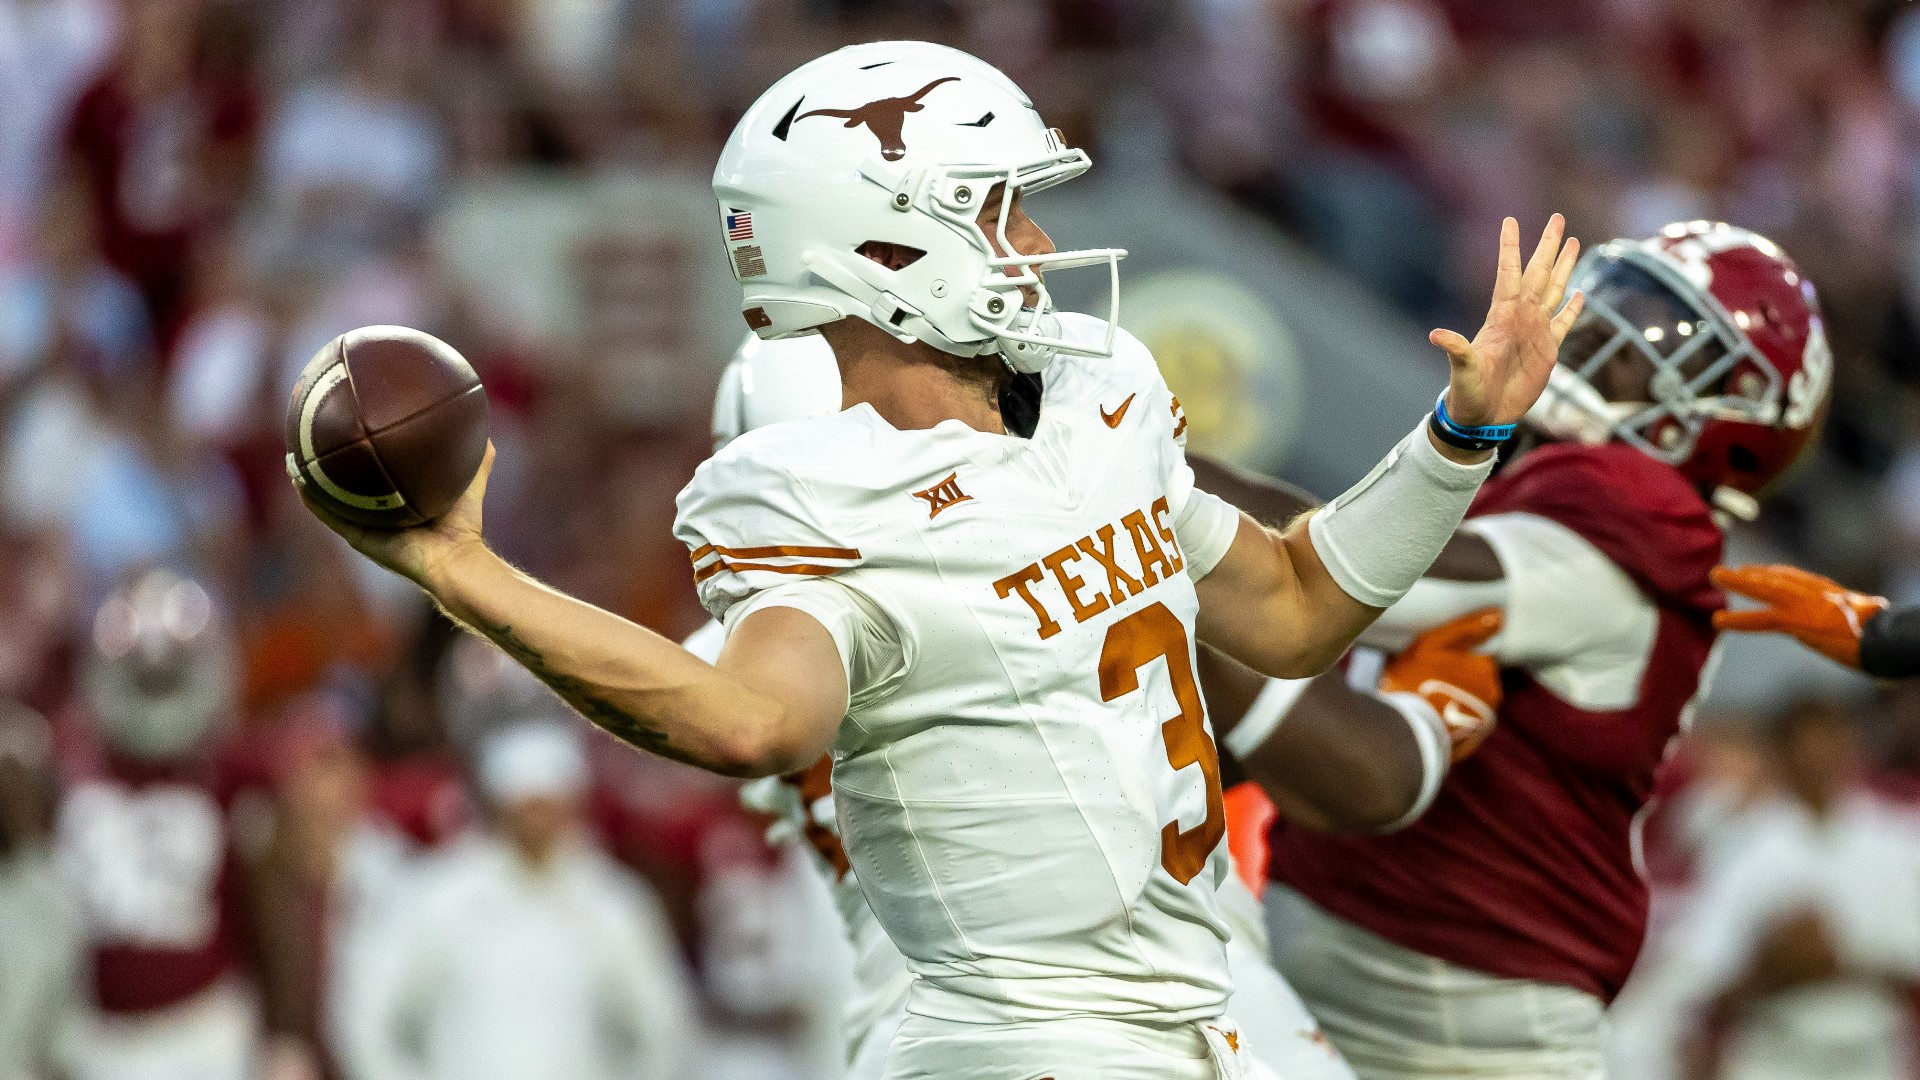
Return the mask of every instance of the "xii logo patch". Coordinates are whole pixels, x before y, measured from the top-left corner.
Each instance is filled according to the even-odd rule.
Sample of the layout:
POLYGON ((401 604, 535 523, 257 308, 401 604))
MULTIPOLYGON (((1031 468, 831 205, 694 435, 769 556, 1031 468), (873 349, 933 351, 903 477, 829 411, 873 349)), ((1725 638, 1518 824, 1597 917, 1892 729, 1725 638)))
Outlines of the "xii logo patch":
POLYGON ((913 492, 913 496, 926 502, 929 508, 929 516, 930 520, 943 511, 962 502, 969 501, 973 498, 961 490, 957 481, 957 471, 937 483, 924 490, 913 492))

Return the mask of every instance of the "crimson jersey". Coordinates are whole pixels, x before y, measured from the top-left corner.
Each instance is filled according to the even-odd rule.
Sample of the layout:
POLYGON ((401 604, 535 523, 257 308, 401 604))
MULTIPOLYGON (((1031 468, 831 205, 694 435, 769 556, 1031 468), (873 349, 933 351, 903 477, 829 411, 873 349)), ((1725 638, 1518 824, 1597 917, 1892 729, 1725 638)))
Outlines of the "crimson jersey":
POLYGON ((74 893, 92 949, 93 1001, 109 1013, 140 1013, 169 1007, 189 1000, 241 967, 243 919, 237 853, 238 837, 251 813, 268 814, 265 804, 248 802, 249 792, 259 799, 265 780, 259 764, 232 753, 165 766, 107 758, 70 784, 60 806, 56 834, 59 861, 74 893))
POLYGON ((1500 976, 1569 985, 1609 1001, 1620 990, 1640 949, 1646 927, 1648 890, 1634 858, 1635 818, 1653 792, 1656 772, 1701 682, 1714 640, 1710 614, 1725 603, 1707 576, 1720 559, 1723 539, 1703 498, 1677 472, 1626 446, 1557 444, 1536 448, 1486 484, 1467 517, 1528 513, 1576 533, 1626 573, 1657 608, 1657 628, 1634 703, 1620 710, 1598 711, 1572 706, 1521 668, 1505 667, 1498 727, 1474 756, 1457 765, 1426 816, 1401 832, 1375 837, 1323 835, 1278 824, 1272 835, 1271 873, 1328 912, 1402 946, 1461 966, 1500 976))

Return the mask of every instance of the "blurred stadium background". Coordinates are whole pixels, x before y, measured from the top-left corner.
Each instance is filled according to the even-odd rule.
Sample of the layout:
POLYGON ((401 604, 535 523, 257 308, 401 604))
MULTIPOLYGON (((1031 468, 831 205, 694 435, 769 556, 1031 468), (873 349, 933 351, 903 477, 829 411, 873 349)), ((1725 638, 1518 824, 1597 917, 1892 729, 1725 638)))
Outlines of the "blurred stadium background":
MULTIPOLYGON (((330 336, 369 322, 416 325, 461 348, 487 381, 499 454, 487 531, 516 562, 563 588, 676 636, 702 622, 684 553, 669 535, 674 495, 706 452, 709 394, 741 327, 714 237, 708 169, 736 114, 779 74, 838 44, 898 36, 947 41, 1005 68, 1098 167, 1031 208, 1064 245, 1123 244, 1123 320, 1153 346, 1189 411, 1195 446, 1333 493, 1349 483, 1428 401, 1444 370, 1425 328, 1476 324, 1500 215, 1535 224, 1560 209, 1588 243, 1698 217, 1731 220, 1777 239, 1820 286, 1837 359, 1835 404, 1819 453, 1731 547, 1729 561, 1790 560, 1911 602, 1920 589, 1920 6, 1880 0, 32 0, 0 0, 0 1079, 59 1077, 80 1042, 117 1038, 94 1013, 224 995, 261 1024, 269 1079, 414 1077, 352 1050, 351 937, 413 858, 472 827, 508 828, 497 808, 518 783, 566 786, 563 766, 533 753, 486 798, 471 791, 479 733, 508 719, 553 719, 551 709, 406 589, 352 556, 303 513, 283 476, 279 414, 299 367, 330 336), (156 564, 199 577, 236 646, 234 707, 223 718, 213 839, 188 815, 119 820, 84 798, 107 768, 95 702, 81 687, 103 598, 156 564), (235 900, 235 913, 197 931, 169 929, 162 896, 198 866, 235 900), (164 955, 195 952, 194 933, 225 940, 185 976, 164 955), (126 947, 161 953, 158 967, 125 962, 126 947)), ((622 869, 630 912, 665 934, 625 1041, 653 1045, 605 1076, 833 1077, 839 995, 820 904, 725 783, 588 738, 583 829, 622 869)), ((1860 782, 1895 795, 1920 779, 1920 686, 1877 689, 1782 641, 1735 641, 1648 844, 1660 911, 1673 910, 1760 791, 1860 782), (1837 731, 1835 753, 1782 757, 1769 733, 1837 731)), ((502 1012, 495 1034, 538 1042, 551 1016, 502 1012)), ((114 1080, 198 1080, 122 1054, 114 1080)), ((1682 1035, 1693 1062, 1713 1076, 1714 1026, 1682 1035)), ((461 1076, 547 1076, 497 1062, 461 1076)))

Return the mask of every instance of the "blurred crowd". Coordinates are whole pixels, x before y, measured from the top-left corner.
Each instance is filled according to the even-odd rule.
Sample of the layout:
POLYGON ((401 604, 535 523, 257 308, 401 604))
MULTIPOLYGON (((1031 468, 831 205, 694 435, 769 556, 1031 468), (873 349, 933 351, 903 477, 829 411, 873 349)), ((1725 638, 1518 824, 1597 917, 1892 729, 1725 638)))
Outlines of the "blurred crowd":
MULTIPOLYGON (((1920 601, 1920 6, 1885 0, 61 0, 0 1, 0 1079, 215 1080, 237 1052, 269 1080, 833 1076, 838 995, 817 896, 724 782, 632 753, 598 736, 308 519, 284 477, 281 410, 301 366, 332 335, 370 322, 415 325, 455 342, 486 380, 502 459, 488 502, 488 534, 517 563, 564 589, 679 637, 701 623, 687 562, 668 532, 674 496, 708 448, 703 412, 619 409, 582 374, 622 361, 615 333, 552 338, 519 326, 444 257, 437 230, 457 193, 494 178, 704 174, 739 110, 780 73, 841 43, 893 36, 945 40, 1002 66, 1093 156, 1142 142, 1318 250, 1329 263, 1420 320, 1468 325, 1499 216, 1564 210, 1585 239, 1648 234, 1669 220, 1723 217, 1777 238, 1820 285, 1836 356, 1836 399, 1821 452, 1773 511, 1760 541, 1855 584, 1920 601), (159 746, 115 718, 133 701, 174 734, 159 746), (182 694, 206 723, 182 728, 182 694)), ((1679 769, 1649 852, 1670 924, 1723 928, 1695 983, 1655 980, 1644 1015, 1690 1018, 1681 1032, 1633 1024, 1633 1051, 1736 1076, 1820 1012, 1872 1013, 1848 1045, 1906 1045, 1908 985, 1874 966, 1876 917, 1848 905, 1887 892, 1890 860, 1846 862, 1822 836, 1912 837, 1900 777, 1920 772, 1920 690, 1863 703, 1812 703, 1751 720, 1720 717, 1679 769), (1727 901, 1754 875, 1788 882, 1766 906, 1727 901)), ((610 326, 675 328, 685 315, 623 288, 602 250, 583 242, 570 264, 575 290, 611 296, 610 326)), ((685 377, 706 389, 724 355, 685 377)))

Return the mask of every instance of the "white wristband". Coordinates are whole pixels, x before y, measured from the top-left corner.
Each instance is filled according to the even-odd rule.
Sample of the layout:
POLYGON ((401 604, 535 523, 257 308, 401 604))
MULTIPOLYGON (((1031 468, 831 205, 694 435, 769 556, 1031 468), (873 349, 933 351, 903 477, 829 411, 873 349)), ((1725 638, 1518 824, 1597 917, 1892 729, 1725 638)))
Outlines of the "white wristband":
POLYGON ((1412 693, 1397 692, 1379 695, 1380 700, 1394 708, 1407 720, 1412 731, 1422 759, 1422 784, 1416 800, 1406 813, 1380 831, 1393 832, 1405 827, 1421 817, 1432 804, 1450 768, 1452 752, 1451 736, 1437 711, 1421 697, 1412 693))
POLYGON ((1326 569, 1343 591, 1362 604, 1385 609, 1401 598, 1429 568, 1463 518, 1467 508, 1493 466, 1492 456, 1477 465, 1461 465, 1447 458, 1433 446, 1424 423, 1398 445, 1360 482, 1313 515, 1309 522, 1309 536, 1326 569))

